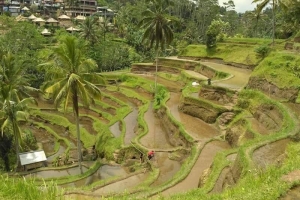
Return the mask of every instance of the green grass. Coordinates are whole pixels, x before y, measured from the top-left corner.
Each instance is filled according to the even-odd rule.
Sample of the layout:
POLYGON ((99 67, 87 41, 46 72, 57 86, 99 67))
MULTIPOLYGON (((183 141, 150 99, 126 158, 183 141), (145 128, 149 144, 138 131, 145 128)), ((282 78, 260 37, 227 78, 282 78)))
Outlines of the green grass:
POLYGON ((187 46, 187 47, 180 56, 199 57, 219 58, 225 60, 223 61, 231 63, 229 62, 239 63, 247 65, 256 65, 258 64, 260 60, 256 57, 256 53, 254 51, 257 46, 255 45, 245 45, 226 43, 219 43, 216 49, 212 50, 207 50, 205 45, 191 45, 187 46))
POLYGON ((33 179, 13 178, 9 178, 5 175, 1 175, 0 188, 0 199, 11 200, 55 200, 64 199, 62 195, 61 191, 58 190, 55 183, 52 182, 44 183, 38 187, 33 179))
POLYGON ((280 88, 286 88, 284 87, 291 88, 289 87, 299 88, 300 83, 300 79, 298 78, 300 74, 300 59, 298 54, 287 53, 283 52, 273 52, 258 65, 254 70, 251 76, 264 78, 268 81, 274 84, 280 88))
MULTIPOLYGON (((270 38, 271 39, 259 38, 225 38, 223 42, 221 43, 234 43, 251 44, 270 44, 272 43, 272 39, 270 38)), ((276 43, 282 43, 286 40, 279 39, 276 39, 275 42, 276 43)))

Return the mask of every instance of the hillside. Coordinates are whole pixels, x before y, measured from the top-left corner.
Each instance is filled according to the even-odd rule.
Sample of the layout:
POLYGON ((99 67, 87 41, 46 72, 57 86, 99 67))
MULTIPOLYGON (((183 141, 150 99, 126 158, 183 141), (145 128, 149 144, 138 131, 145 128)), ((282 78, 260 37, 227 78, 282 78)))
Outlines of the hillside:
MULTIPOLYGON (((22 123, 22 129, 31 132, 37 140, 38 148, 42 148, 47 156, 47 167, 33 168, 19 173, 20 177, 30 180, 34 177, 33 185, 55 182, 62 191, 62 198, 71 199, 98 199, 104 197, 112 199, 122 199, 126 198, 137 199, 146 198, 161 199, 267 199, 286 198, 297 189, 300 161, 299 128, 298 79, 297 73, 299 61, 297 53, 284 50, 281 40, 264 59, 258 58, 253 50, 263 43, 230 40, 220 44, 214 52, 207 52, 203 45, 190 45, 178 56, 158 59, 157 91, 154 87, 155 75, 155 63, 134 63, 129 71, 106 72, 101 74, 110 83, 105 86, 100 86, 103 98, 96 101, 89 109, 80 104, 80 120, 84 173, 80 174, 78 169, 76 132, 71 107, 64 113, 61 108, 55 108, 51 100, 40 94, 35 94, 38 105, 32 107, 30 121, 22 123), (149 160, 146 153, 151 150, 155 151, 154 159, 149 160)), ((40 191, 35 191, 37 197, 40 191)))

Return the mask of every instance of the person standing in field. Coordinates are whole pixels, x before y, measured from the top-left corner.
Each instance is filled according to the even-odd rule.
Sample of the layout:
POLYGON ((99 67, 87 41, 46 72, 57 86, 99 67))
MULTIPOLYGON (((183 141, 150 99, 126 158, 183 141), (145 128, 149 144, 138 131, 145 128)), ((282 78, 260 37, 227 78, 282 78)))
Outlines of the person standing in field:
POLYGON ((148 152, 148 159, 151 160, 154 156, 154 151, 152 150, 148 152))

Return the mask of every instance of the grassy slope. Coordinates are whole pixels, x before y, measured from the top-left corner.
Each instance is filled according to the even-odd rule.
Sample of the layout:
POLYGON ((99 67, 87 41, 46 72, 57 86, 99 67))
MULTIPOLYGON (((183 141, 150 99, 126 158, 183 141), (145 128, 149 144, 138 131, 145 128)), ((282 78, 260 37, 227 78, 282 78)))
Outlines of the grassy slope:
POLYGON ((247 45, 228 43, 220 43, 215 50, 207 50, 205 45, 190 45, 184 50, 180 56, 204 57, 216 58, 220 58, 224 60, 226 62, 231 62, 240 63, 248 65, 255 65, 260 61, 256 58, 254 50, 257 46, 255 45, 247 45))
MULTIPOLYGON (((270 44, 270 40, 259 39, 255 38, 239 38, 235 39, 227 39, 221 43, 217 43, 217 48, 212 50, 207 50, 205 45, 189 45, 185 50, 181 52, 180 56, 204 57, 217 58, 223 59, 226 62, 230 62, 239 63, 247 65, 256 65, 261 61, 256 55, 254 50, 258 47, 262 45, 266 45, 270 44)), ((284 44, 282 40, 276 40, 276 44, 275 47, 279 49, 283 49, 284 44)))
POLYGON ((270 82, 274 83, 276 85, 281 88, 288 87, 299 87, 300 83, 300 79, 296 76, 297 71, 300 71, 300 59, 298 54, 290 52, 284 51, 275 51, 277 52, 273 52, 267 57, 256 67, 251 76, 255 76, 264 78, 270 82))

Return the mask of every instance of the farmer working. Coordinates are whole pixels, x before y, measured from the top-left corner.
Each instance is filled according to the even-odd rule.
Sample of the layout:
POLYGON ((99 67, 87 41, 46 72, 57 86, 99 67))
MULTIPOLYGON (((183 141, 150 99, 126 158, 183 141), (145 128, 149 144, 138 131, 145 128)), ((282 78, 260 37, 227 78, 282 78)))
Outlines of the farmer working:
POLYGON ((151 160, 154 156, 154 151, 152 150, 148 152, 148 159, 151 160))

